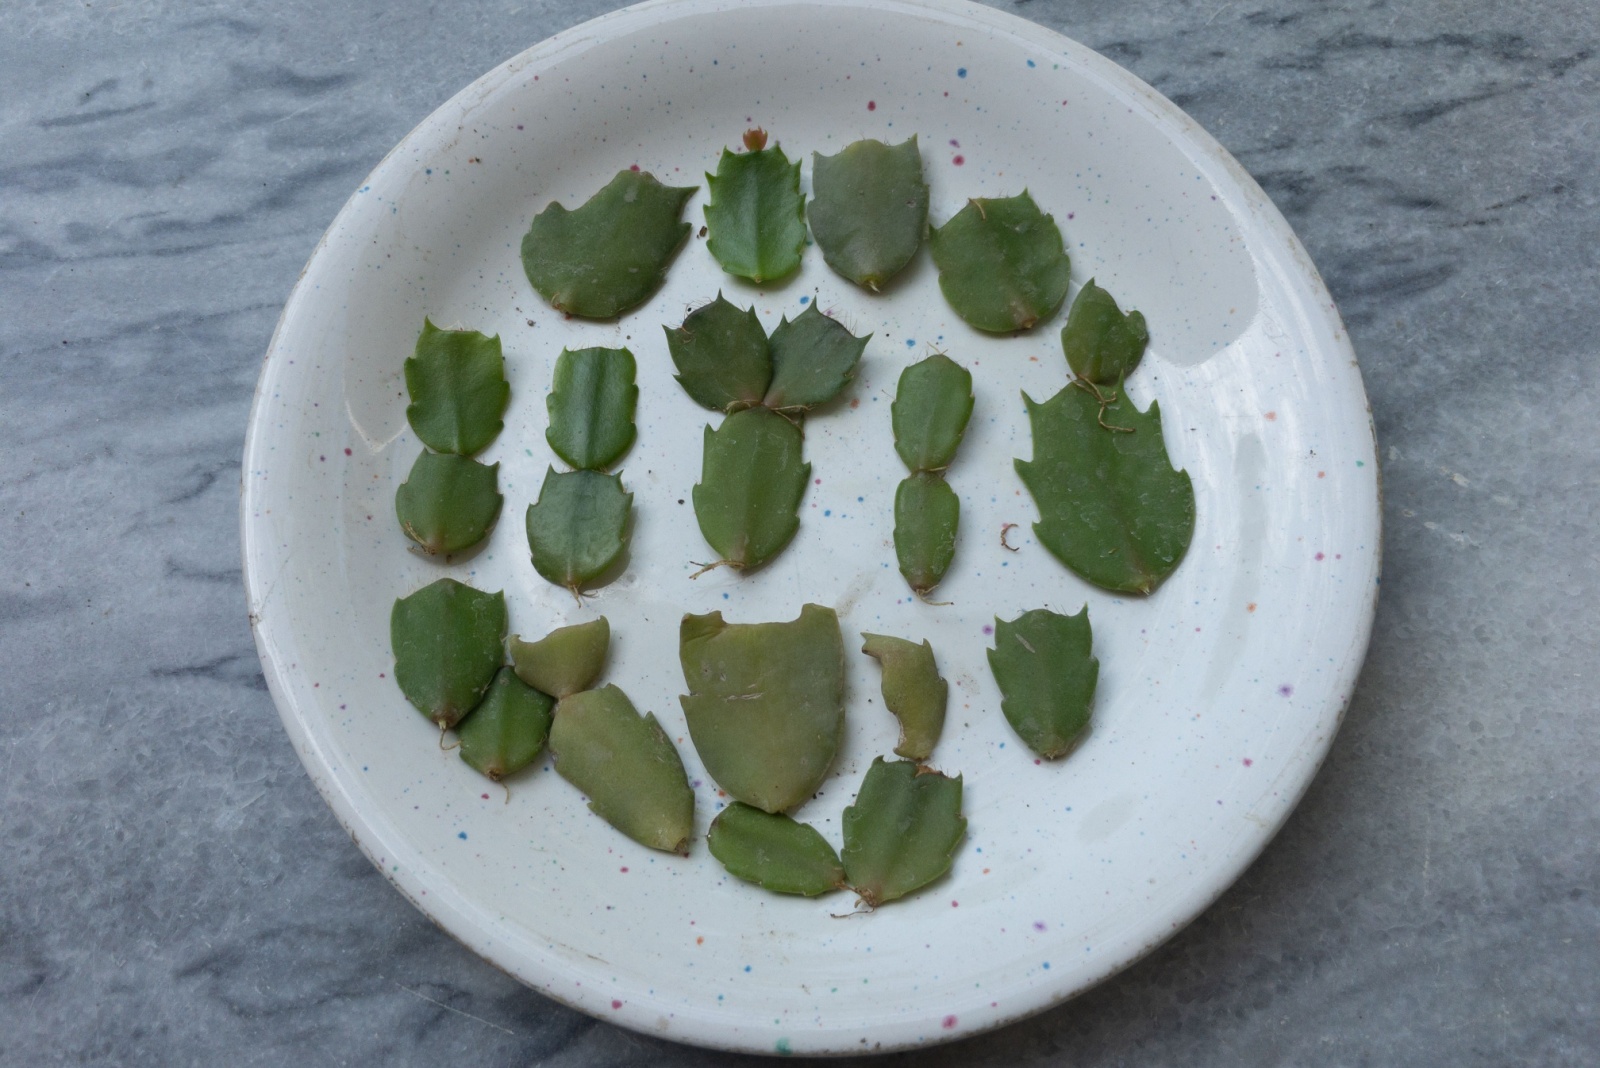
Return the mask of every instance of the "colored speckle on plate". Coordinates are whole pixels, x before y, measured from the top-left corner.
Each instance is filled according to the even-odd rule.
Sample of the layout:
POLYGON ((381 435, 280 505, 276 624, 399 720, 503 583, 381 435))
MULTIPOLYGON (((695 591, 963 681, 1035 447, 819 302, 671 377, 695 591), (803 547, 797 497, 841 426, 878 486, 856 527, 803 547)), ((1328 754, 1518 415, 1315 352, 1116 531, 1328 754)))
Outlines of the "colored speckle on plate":
POLYGON ((957 1025, 958 1019, 956 1015, 951 1014, 944 1017, 942 1021, 942 1028, 947 1030, 955 1028, 957 1025))
POLYGON ((779 1038, 775 1044, 775 1051, 779 1054, 788 1056, 791 1052, 791 1047, 788 1038, 779 1038))
POLYGON ((611 1002, 611 1007, 615 1010, 619 1010, 623 1006, 623 1002, 621 1000, 613 999, 611 1002))
POLYGON ((964 156, 959 154, 953 157, 952 162, 955 166, 960 166, 964 164, 964 156))
POLYGON ((1292 685, 1288 684, 1283 684, 1278 687, 1277 692, 1284 697, 1292 696, 1294 691, 1292 685))
POLYGON ((958 78, 966 78, 968 72, 966 68, 962 67, 963 68, 958 68, 957 73, 958 78))
POLYGON ((467 840, 468 836, 466 832, 458 832, 457 837, 461 840, 467 840))
POLYGON ((1242 759, 1243 766, 1248 767, 1253 766, 1253 760, 1247 757, 1242 759))
POLYGON ((1319 551, 1315 555, 1315 560, 1320 561, 1325 560, 1325 554, 1319 551))
POLYGON ((802 296, 798 299, 800 304, 805 305, 809 303, 811 298, 808 296, 802 296))
POLYGON ((876 109, 876 105, 875 101, 869 100, 867 104, 867 110, 872 111, 876 109))
POLYGON ((982 632, 986 635, 993 635, 993 626, 987 624, 982 627, 982 632))

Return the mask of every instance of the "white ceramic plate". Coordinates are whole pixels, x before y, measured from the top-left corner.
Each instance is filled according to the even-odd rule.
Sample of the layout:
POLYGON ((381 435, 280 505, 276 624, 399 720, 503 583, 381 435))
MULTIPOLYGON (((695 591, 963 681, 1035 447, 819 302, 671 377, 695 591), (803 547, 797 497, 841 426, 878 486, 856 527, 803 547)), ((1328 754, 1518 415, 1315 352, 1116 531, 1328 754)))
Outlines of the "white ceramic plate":
MULTIPOLYGON (((1326 753, 1366 649, 1379 564, 1378 467, 1360 375, 1329 297, 1290 229, 1244 172, 1183 113, 1123 70, 1064 38, 992 9, 956 3, 668 0, 612 14, 547 41, 490 72, 437 111, 389 154, 339 214, 291 296, 265 362, 248 435, 242 521, 250 608, 271 693, 313 779, 362 848, 416 906, 483 956, 549 996, 628 1027, 702 1045, 766 1052, 853 1052, 937 1042, 1031 1014, 1101 981, 1171 936, 1227 888, 1282 824, 1326 753), (810 901, 771 895, 731 879, 698 842, 688 859, 649 852, 612 831, 545 765, 514 782, 510 800, 446 751, 393 685, 387 626, 391 602, 444 574, 508 595, 514 631, 532 635, 604 612, 617 635, 608 677, 667 725, 695 782, 700 834, 720 806, 683 727, 675 634, 681 614, 721 609, 731 621, 790 619, 807 600, 836 607, 845 627, 931 639, 952 689, 951 716, 934 762, 965 777, 969 831, 949 876, 912 898, 857 916, 845 894, 810 901), (1019 390, 1044 399, 1066 382, 1055 320, 1020 338, 982 337, 948 311, 925 253, 886 297, 871 297, 831 274, 813 248, 798 278, 759 292, 725 276, 693 237, 652 301, 612 325, 562 320, 529 289, 517 253, 530 217, 554 198, 575 207, 620 168, 637 165, 674 184, 692 184, 753 124, 806 160, 862 137, 921 140, 937 223, 971 197, 1031 192, 1067 235, 1075 288, 1091 276, 1150 319, 1152 348, 1129 388, 1140 405, 1160 399, 1170 453, 1194 477, 1199 525, 1184 565, 1148 600, 1107 595, 1070 576, 1028 534, 1036 514, 1011 465, 1032 452, 1019 390), (661 330, 720 289, 772 325, 814 300, 871 341, 849 402, 808 422, 806 449, 814 474, 796 541, 761 573, 689 575, 708 554, 688 505, 707 417, 674 384, 661 330), (543 397, 562 346, 628 345, 640 363, 639 440, 621 468, 637 511, 630 570, 581 608, 531 570, 521 518, 550 462, 543 397), (513 393, 505 431, 483 458, 500 462, 505 511, 485 551, 448 565, 410 553, 393 517, 393 494, 420 448, 406 424, 402 367, 424 318, 502 336, 513 393), (888 405, 900 369, 937 348, 973 369, 978 408, 949 480, 963 500, 962 543, 938 608, 911 599, 893 564, 890 503, 902 471, 890 444, 888 405), (1102 675, 1092 735, 1068 760, 1041 766, 1004 723, 984 656, 993 619, 1044 606, 1071 613, 1088 603, 1102 675)), ((797 813, 837 843, 840 817, 869 763, 896 742, 872 661, 850 653, 848 740, 822 794, 797 813)), ((704 191, 688 207, 698 229, 704 191)))

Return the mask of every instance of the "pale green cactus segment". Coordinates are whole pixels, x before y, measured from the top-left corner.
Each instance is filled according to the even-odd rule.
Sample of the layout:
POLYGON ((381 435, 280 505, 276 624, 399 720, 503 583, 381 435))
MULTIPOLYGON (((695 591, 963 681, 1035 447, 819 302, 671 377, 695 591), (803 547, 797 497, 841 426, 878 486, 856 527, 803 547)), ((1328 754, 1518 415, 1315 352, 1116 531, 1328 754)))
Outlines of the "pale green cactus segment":
POLYGON ((800 163, 791 163, 777 144, 769 148, 737 154, 724 148, 716 174, 707 174, 710 201, 704 210, 708 231, 707 248, 726 272, 759 284, 788 276, 799 266, 805 241, 804 198, 799 189, 800 163))
POLYGON ((602 673, 609 653, 610 629, 608 620, 602 616, 589 622, 558 628, 538 640, 527 642, 514 635, 508 643, 512 666, 519 678, 528 685, 558 698, 593 688, 602 673))
POLYGON ((439 330, 426 318, 413 355, 403 363, 410 403, 406 415, 413 430, 425 445, 437 452, 471 456, 483 450, 501 431, 510 391, 505 375, 500 337, 488 337, 476 331, 439 330))
POLYGON ((603 471, 612 466, 634 442, 636 433, 634 419, 638 394, 635 358, 627 348, 590 348, 562 351, 556 363, 551 391, 546 400, 549 423, 545 438, 557 455, 573 468, 603 471))
POLYGON ((709 775, 731 796, 768 813, 782 812, 801 804, 820 787, 836 754, 844 731, 844 650, 837 614, 831 609, 807 603, 795 621, 728 625, 719 612, 684 616, 680 628, 680 658, 689 694, 681 698, 692 739, 709 775))
POLYGON ((929 197, 916 135, 893 147, 872 139, 856 141, 834 156, 814 155, 812 178, 813 195, 808 215, 813 236, 832 270, 875 293, 911 261, 921 244, 926 229, 929 197))
POLYGON ((682 208, 696 188, 664 186, 648 172, 623 170, 579 208, 570 211, 554 201, 534 218, 521 244, 521 258, 528 278, 534 289, 558 311, 588 319, 612 319, 646 301, 662 283, 667 267, 689 234, 691 224, 681 219, 682 208))
POLYGON ((1033 528, 1041 543, 1072 571, 1093 584, 1115 591, 1148 594, 1177 568, 1192 538, 1195 522, 1195 497, 1188 473, 1174 469, 1165 447, 1158 404, 1141 413, 1129 400, 1108 400, 1106 395, 1080 385, 1071 385, 1040 405, 1023 394, 1032 428, 1033 461, 1016 460, 1015 467, 1039 507, 1041 519, 1033 528))
POLYGON ((1100 385, 1115 386, 1138 366, 1148 343, 1148 332, 1143 314, 1134 309, 1124 314, 1111 294, 1090 279, 1074 300, 1060 334, 1063 351, 1071 370, 1079 377, 1100 385))
POLYGON ((445 730, 452 727, 478 705, 503 663, 507 616, 503 592, 486 593, 448 578, 443 578, 395 602, 390 621, 391 645, 395 660, 395 679, 403 694, 424 715, 445 730))
POLYGON ((717 428, 706 427, 701 482, 692 489, 693 507, 703 536, 722 561, 742 570, 759 567, 779 552, 792 538, 799 525, 798 510, 812 467, 802 460, 802 434, 788 419, 761 406, 733 413, 717 428))
POLYGON ((733 876, 775 892, 814 897, 845 887, 845 872, 836 851, 815 828, 782 814, 771 814, 737 801, 722 811, 712 823, 707 835, 708 850, 733 876))
POLYGON ((843 848, 840 853, 851 887, 869 908, 900 898, 942 877, 952 867, 954 851, 965 834, 966 820, 961 814, 962 778, 951 778, 910 761, 886 761, 879 756, 867 772, 855 802, 843 814, 843 848))
POLYGON ((632 494, 624 490, 619 476, 584 470, 557 473, 553 468, 548 469, 538 500, 527 508, 526 528, 534 569, 547 580, 578 595, 586 585, 607 578, 621 560, 626 549, 632 494))
POLYGON ((925 640, 919 644, 896 637, 863 632, 863 653, 879 661, 882 669, 881 691, 886 707, 900 721, 901 739, 893 752, 921 764, 928 760, 939 739, 945 719, 949 685, 940 675, 931 645, 925 640))
POLYGON ((765 407, 784 412, 804 412, 833 400, 850 382, 871 334, 858 338, 838 321, 822 313, 814 300, 794 321, 784 317, 769 339, 774 374, 763 401, 765 407))
POLYGON ((943 226, 929 232, 930 251, 939 270, 939 285, 949 304, 966 323, 982 331, 1001 333, 1028 329, 1054 313, 1064 299, 1069 286, 1070 264, 1061 235, 1052 217, 1040 211, 1027 190, 1013 198, 973 199, 943 226))
POLYGON ((503 667, 497 672, 484 700, 458 725, 459 751, 463 760, 480 773, 497 782, 528 767, 544 749, 551 724, 554 700, 551 696, 525 684, 509 668, 503 667))
POLYGON ((483 540, 495 523, 504 500, 497 487, 498 464, 485 465, 464 456, 423 451, 414 464, 405 482, 397 489, 395 501, 397 517, 404 533, 427 554, 453 554, 469 548, 483 540))
POLYGON ((1090 722, 1098 674, 1098 661, 1091 655, 1092 635, 1086 607, 1070 618, 1044 609, 1029 610, 1012 622, 995 621, 995 647, 987 652, 992 672, 1002 692, 1002 711, 1016 732, 1031 749, 1045 759, 1058 759, 1077 745, 1090 722))
POLYGON ((962 439, 974 406, 971 373, 943 354, 935 354, 903 369, 898 382, 896 396, 891 405, 891 416, 896 450, 908 469, 914 473, 941 470, 949 466, 962 439))
POLYGON ((694 796, 677 750, 652 713, 641 717, 625 694, 614 684, 562 698, 556 705, 549 741, 556 771, 588 797, 590 810, 632 839, 653 849, 687 855, 693 827, 694 796))
POLYGON ((669 353, 679 373, 675 378, 694 401, 712 410, 730 412, 760 404, 772 379, 772 359, 767 336, 752 307, 741 311, 719 293, 714 301, 690 312, 679 329, 665 328, 669 353))
POLYGON ((953 561, 960 510, 959 497, 938 473, 923 473, 910 476, 899 484, 895 498, 893 538, 900 572, 912 589, 919 595, 925 595, 941 582, 953 561))

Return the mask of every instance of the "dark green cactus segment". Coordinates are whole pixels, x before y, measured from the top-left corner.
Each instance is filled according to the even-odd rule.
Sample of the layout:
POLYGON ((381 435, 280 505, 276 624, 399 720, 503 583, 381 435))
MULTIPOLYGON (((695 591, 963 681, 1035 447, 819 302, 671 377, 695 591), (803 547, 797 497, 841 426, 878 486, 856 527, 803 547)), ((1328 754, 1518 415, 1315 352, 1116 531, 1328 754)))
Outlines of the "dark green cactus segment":
POLYGON ((802 458, 802 434, 788 419, 760 406, 729 415, 719 428, 706 427, 701 482, 692 489, 693 505, 702 534, 721 560, 739 569, 752 569, 766 562, 790 541, 799 525, 798 508, 812 469, 802 458))
POLYGON ((628 349, 591 348, 563 351, 556 362, 551 392, 546 401, 550 424, 545 437, 556 454, 573 468, 601 471, 609 468, 626 452, 636 438, 634 419, 638 394, 635 359, 628 349))
POLYGON ((432 554, 460 552, 482 541, 497 520, 503 499, 497 488, 498 464, 484 465, 464 456, 423 451, 415 462, 406 481, 396 491, 397 518, 405 534, 425 552, 432 554))
POLYGON ((962 778, 950 778, 909 761, 887 762, 879 756, 867 772, 855 802, 844 811, 842 860, 851 886, 869 908, 904 896, 942 877, 952 867, 954 851, 965 834, 966 820, 961 814, 962 778))
POLYGON ((786 277, 798 268, 805 241, 804 198, 799 189, 800 165, 789 161, 778 145, 768 148, 736 154, 724 148, 716 174, 706 174, 711 200, 704 210, 709 234, 706 246, 726 272, 759 283, 786 277))
POLYGON ((1074 616, 1064 616, 1045 609, 1029 610, 1012 623, 996 619, 995 647, 987 652, 991 670, 1002 693, 1002 712, 1020 737, 1035 752, 1046 759, 1056 759, 1073 749, 1089 725, 1098 675, 1098 661, 1091 655, 1092 635, 1086 607, 1074 616))
POLYGON ((911 472, 940 471, 949 466, 962 439, 974 406, 971 373, 943 354, 936 354, 906 368, 900 376, 891 412, 896 451, 911 472))
POLYGON ((497 782, 528 767, 544 749, 551 723, 555 699, 521 681, 509 668, 501 667, 483 700, 458 726, 460 756, 468 765, 497 782))
POLYGON ((570 211, 555 201, 535 217, 521 244, 521 258, 528 278, 534 289, 559 311, 587 319, 612 319, 646 301, 660 285, 671 261, 692 228, 681 217, 683 206, 696 188, 664 186, 648 172, 623 170, 578 209, 570 211))
POLYGON ((792 321, 784 317, 771 335, 770 346, 773 369, 772 379, 763 401, 766 407, 779 411, 802 412, 833 400, 849 384, 871 334, 858 338, 839 322, 821 312, 814 301, 792 321))
POLYGON ((693 826, 694 797, 677 750, 652 713, 641 717, 623 692, 613 685, 564 697, 557 703, 549 741, 556 771, 588 797, 591 810, 627 836, 650 848, 686 855, 693 826))
POLYGON ((772 814, 792 809, 813 795, 827 774, 843 735, 844 650, 837 614, 831 609, 807 603, 795 621, 728 625, 719 612, 684 616, 680 628, 680 658, 689 694, 681 698, 692 739, 708 773, 730 796, 772 814))
POLYGON ((677 380, 695 402, 713 410, 729 412, 760 404, 772 379, 772 361, 767 336, 752 308, 741 311, 719 294, 714 301, 691 312, 679 329, 665 328, 669 352, 678 371, 677 380))
POLYGON ((1136 310, 1123 313, 1110 293, 1090 279, 1074 300, 1060 335, 1063 352, 1072 371, 1079 377, 1100 385, 1114 386, 1134 371, 1143 356, 1148 340, 1148 332, 1143 314, 1136 310))
POLYGON ((537 641, 527 642, 514 635, 508 643, 513 669, 519 678, 528 685, 558 698, 564 697, 593 688, 604 668, 609 651, 610 629, 608 620, 603 615, 596 620, 556 629, 537 641))
POLYGON ((528 508, 526 519, 527 534, 535 570, 548 581, 577 593, 613 568, 625 552, 632 494, 624 491, 620 477, 587 470, 556 472, 552 467, 548 470, 537 501, 528 508))
POLYGON ((812 180, 813 194, 809 215, 811 230, 828 266, 853 282, 875 292, 908 264, 921 244, 927 225, 929 192, 915 135, 894 147, 872 139, 856 141, 834 156, 814 155, 812 180))
POLYGON ((942 731, 947 706, 948 684, 939 674, 931 645, 926 640, 919 644, 897 637, 864 633, 862 652, 880 662, 882 669, 881 692, 887 709, 898 718, 901 729, 900 741, 894 751, 898 755, 923 764, 929 759, 942 731))
POLYGON ((924 596, 941 582, 953 559, 960 512, 959 497, 937 472, 911 475, 900 483, 895 499, 895 523, 893 537, 900 572, 914 591, 924 596))
POLYGON ((1028 329, 1055 312, 1064 299, 1069 285, 1070 266, 1061 235, 1052 217, 1041 212, 1027 191, 1012 198, 974 199, 943 226, 930 231, 930 250, 940 273, 939 284, 948 302, 961 318, 979 330, 1001 333, 1028 329))
POLYGON ((1158 404, 1141 413, 1129 400, 1104 401, 1105 395, 1081 386, 1069 386, 1041 405, 1024 396, 1032 428, 1033 460, 1016 460, 1016 469, 1039 507, 1041 519, 1033 528, 1041 543, 1067 567, 1086 580, 1109 590, 1148 594, 1171 574, 1183 557, 1195 528, 1195 499, 1188 473, 1174 469, 1165 447, 1158 404))
POLYGON ((407 409, 407 419, 420 440, 436 452, 471 456, 483 450, 501 430, 510 391, 505 376, 500 337, 488 337, 476 331, 439 330, 426 318, 413 355, 404 362, 404 373, 411 402, 407 409))
POLYGON ((707 847, 733 876, 775 892, 813 897, 844 887, 846 874, 835 850, 815 828, 782 814, 771 814, 736 801, 719 814, 708 831, 707 847))
POLYGON ((395 679, 403 694, 417 709, 442 728, 451 728, 480 702, 503 663, 507 616, 503 593, 486 593, 445 577, 395 602, 391 615, 391 645, 395 660, 395 679))

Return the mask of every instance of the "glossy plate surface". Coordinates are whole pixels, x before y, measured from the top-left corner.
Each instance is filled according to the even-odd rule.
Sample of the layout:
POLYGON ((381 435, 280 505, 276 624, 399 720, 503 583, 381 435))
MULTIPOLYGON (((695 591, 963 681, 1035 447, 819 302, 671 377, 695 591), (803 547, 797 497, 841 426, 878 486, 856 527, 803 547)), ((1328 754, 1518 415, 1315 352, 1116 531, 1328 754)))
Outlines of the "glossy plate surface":
POLYGON ((478 953, 552 997, 628 1027, 717 1048, 799 1053, 894 1049, 966 1035, 1039 1010, 1103 980, 1171 935, 1225 890, 1283 823, 1325 755, 1362 661, 1374 608, 1380 551, 1377 462, 1360 374, 1324 286, 1282 218, 1232 159, 1181 112, 1120 68, 1064 38, 992 9, 955 3, 668 0, 612 14, 547 41, 486 74, 408 135, 351 198, 310 260, 271 343, 248 432, 242 517, 249 604, 269 686, 307 770, 362 848, 416 905, 478 953), (503 794, 446 751, 393 684, 387 620, 393 600, 444 574, 508 595, 513 631, 529 636, 605 613, 615 635, 609 680, 664 722, 695 781, 700 836, 721 803, 686 736, 675 638, 681 614, 719 609, 733 622, 793 618, 807 601, 836 607, 847 631, 850 727, 834 776, 798 814, 838 843, 840 816, 872 760, 896 744, 873 662, 856 653, 861 630, 931 640, 951 689, 950 717, 933 763, 965 778, 969 834, 948 877, 906 901, 851 917, 851 897, 781 898, 732 880, 698 842, 688 859, 652 853, 609 830, 543 762, 503 794), (721 274, 699 238, 691 238, 653 300, 613 324, 566 321, 531 292, 517 256, 530 217, 554 198, 574 208, 624 166, 702 188, 687 208, 697 232, 706 200, 702 175, 748 126, 762 126, 792 155, 831 154, 856 138, 921 138, 936 224, 974 197, 1030 191, 1066 234, 1076 288, 1092 277, 1150 320, 1151 351, 1128 388, 1140 405, 1160 399, 1170 453, 1194 478, 1199 523, 1187 560, 1152 598, 1113 597, 1070 576, 1030 536, 1036 513, 1011 465, 1032 453, 1020 390, 1042 401, 1066 382, 1057 317, 1025 337, 982 337, 948 311, 925 249, 884 297, 871 297, 831 273, 814 247, 787 284, 758 290, 721 274), (772 327, 813 300, 871 341, 853 389, 806 425, 812 471, 796 541, 761 573, 690 576, 708 555, 688 503, 708 420, 674 383, 662 331, 721 290, 772 327), (581 607, 532 571, 521 519, 551 462, 543 400, 562 346, 627 345, 639 362, 638 442, 620 465, 636 512, 630 568, 581 607), (393 494, 421 448, 406 425, 402 367, 425 317, 502 336, 513 393, 505 431, 481 458, 499 463, 506 508, 485 550, 447 565, 412 554, 394 519, 393 494), (901 368, 937 349, 972 369, 978 406, 949 478, 963 503, 961 546, 936 608, 912 599, 893 565, 891 510, 902 469, 891 445, 888 407, 901 368), (1102 687, 1091 737, 1066 761, 1040 766, 1006 726, 984 657, 994 620, 1044 605, 1069 614, 1089 604, 1102 687))

